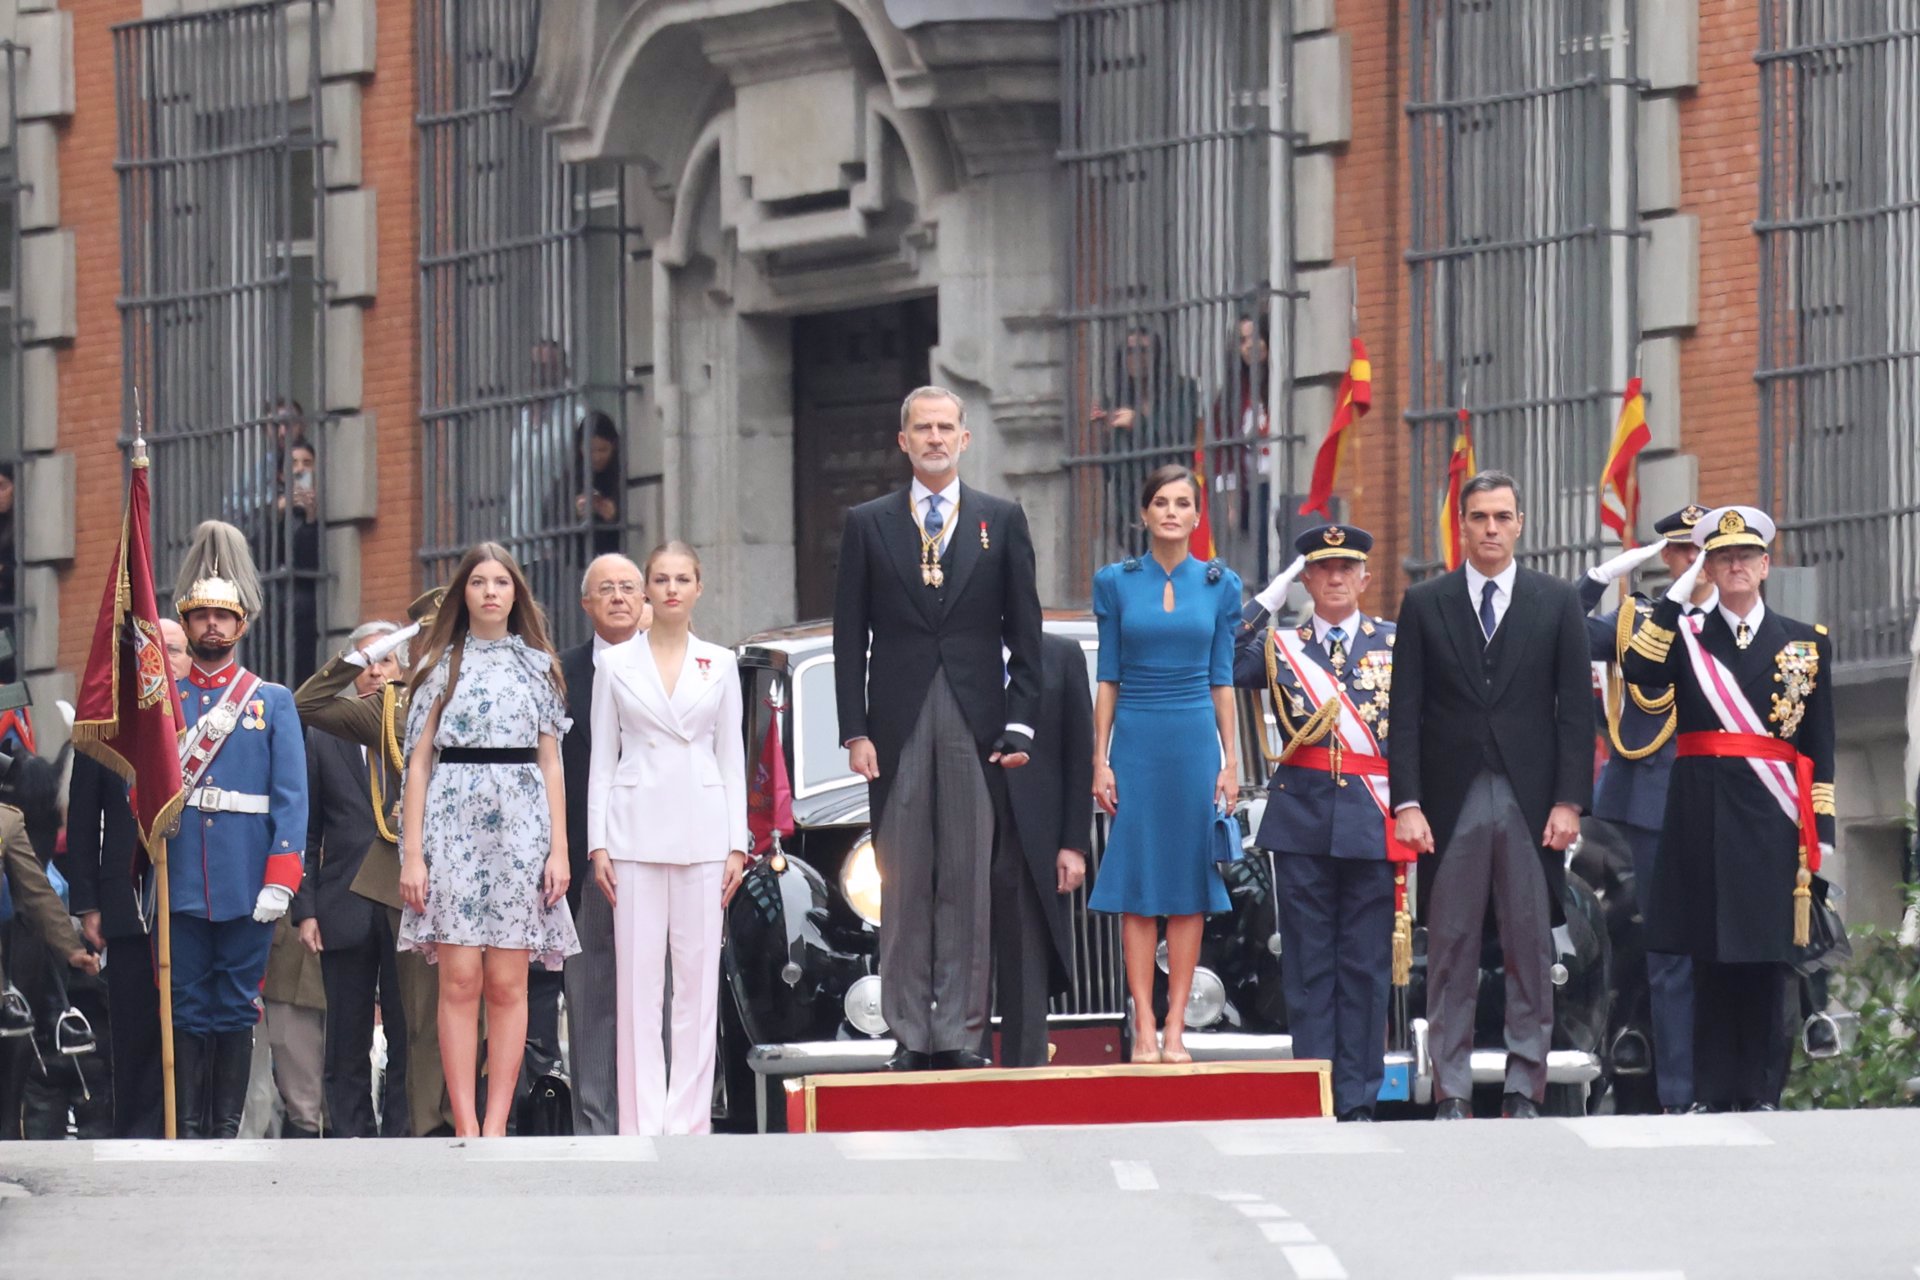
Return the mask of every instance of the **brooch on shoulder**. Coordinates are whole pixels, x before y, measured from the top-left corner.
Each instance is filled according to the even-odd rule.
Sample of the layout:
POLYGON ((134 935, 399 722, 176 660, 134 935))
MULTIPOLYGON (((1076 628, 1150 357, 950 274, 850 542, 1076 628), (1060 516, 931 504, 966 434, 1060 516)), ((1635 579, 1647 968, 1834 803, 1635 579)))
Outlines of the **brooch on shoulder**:
POLYGON ((1122 562, 1122 568, 1123 572, 1132 573, 1140 571, 1142 566, 1140 558, 1136 556, 1129 557, 1122 562))
POLYGON ((1216 584, 1222 579, 1225 569, 1223 562, 1216 558, 1208 563, 1205 581, 1209 584, 1216 584))

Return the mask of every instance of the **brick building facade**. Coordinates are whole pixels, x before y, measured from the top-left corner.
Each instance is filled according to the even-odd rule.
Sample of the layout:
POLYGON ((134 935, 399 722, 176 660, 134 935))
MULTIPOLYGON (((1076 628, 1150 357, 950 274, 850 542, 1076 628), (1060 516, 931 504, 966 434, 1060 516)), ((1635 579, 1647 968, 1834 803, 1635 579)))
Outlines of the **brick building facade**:
MULTIPOLYGON (((1236 316, 1265 313, 1276 367, 1260 501, 1295 506, 1345 358, 1349 301, 1372 356, 1374 400, 1340 491, 1343 512, 1378 535, 1369 607, 1384 613, 1431 561, 1435 471, 1461 385, 1484 435, 1479 460, 1528 480, 1536 562, 1570 575, 1604 551, 1592 487, 1626 373, 1645 376, 1654 441, 1642 460, 1643 522, 1684 502, 1756 501, 1782 517, 1775 600, 1842 635, 1842 863, 1869 915, 1885 916, 1899 874, 1901 699, 1920 584, 1919 321, 1854 262, 1887 244, 1913 243, 1920 87, 1916 6, 1780 0, 1223 0, 1057 7, 1049 0, 834 0, 766 6, 645 0, 333 0, 318 8, 325 403, 306 407, 321 458, 323 637, 401 608, 459 540, 508 525, 562 614, 584 533, 521 518, 500 466, 543 413, 583 434, 604 413, 620 435, 622 515, 608 542, 639 549, 665 531, 692 538, 708 557, 707 629, 733 635, 817 609, 839 506, 892 474, 886 407, 910 378, 955 384, 974 406, 973 475, 1034 511, 1047 594, 1071 604, 1111 544, 1107 460, 1089 414, 1114 404, 1114 355, 1135 328, 1165 343, 1168 380, 1208 418, 1226 401, 1236 316), (1176 238, 1204 248, 1180 269, 1135 268, 1166 244, 1124 221, 1143 193, 1176 210, 1176 238), (555 343, 568 370, 557 393, 522 354, 555 343), (1829 145, 1880 124, 1885 147, 1829 145), (1115 94, 1159 114, 1107 119, 1115 94), (1539 156, 1498 140, 1547 137, 1539 156)), ((119 509, 125 404, 122 122, 114 27, 228 7, 189 0, 7 0, 0 29, 16 50, 19 431, 21 657, 43 725, 80 666, 119 509)), ((1222 546, 1247 578, 1285 562, 1249 534, 1222 546)), ((1238 445, 1214 433, 1211 470, 1230 472, 1238 445)), ((576 478, 559 432, 561 491, 576 478)))

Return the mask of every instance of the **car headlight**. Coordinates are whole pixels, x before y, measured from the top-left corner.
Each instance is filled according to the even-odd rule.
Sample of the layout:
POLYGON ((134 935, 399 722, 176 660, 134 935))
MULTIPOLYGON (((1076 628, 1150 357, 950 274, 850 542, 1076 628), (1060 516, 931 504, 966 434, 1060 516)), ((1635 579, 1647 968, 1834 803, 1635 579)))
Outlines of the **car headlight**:
POLYGON ((1204 965, 1196 966, 1183 1021, 1188 1029, 1199 1030, 1212 1026, 1223 1017, 1225 1006, 1225 987, 1218 975, 1204 965))
POLYGON ((882 979, 877 975, 869 974, 859 978, 850 986, 843 1000, 843 1008, 849 1024, 863 1034, 874 1037, 882 1036, 888 1031, 888 1025, 881 1010, 882 979))
POLYGON ((880 927, 882 915, 882 887, 872 835, 869 831, 862 835, 849 852, 841 867, 838 882, 841 893, 857 916, 871 926, 880 927))

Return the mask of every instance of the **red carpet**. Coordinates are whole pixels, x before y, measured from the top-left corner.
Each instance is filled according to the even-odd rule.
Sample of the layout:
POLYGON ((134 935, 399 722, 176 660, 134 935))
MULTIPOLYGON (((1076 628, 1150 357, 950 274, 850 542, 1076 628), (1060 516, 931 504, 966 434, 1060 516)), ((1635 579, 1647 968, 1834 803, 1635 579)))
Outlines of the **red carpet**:
POLYGON ((987 1069, 965 1071, 820 1075, 786 1081, 789 1131, 793 1132, 907 1131, 1038 1125, 1088 1125, 1182 1121, 1324 1117, 1331 1114, 1330 1065, 1316 1060, 1090 1067, 1064 1066, 1019 1070, 987 1069))

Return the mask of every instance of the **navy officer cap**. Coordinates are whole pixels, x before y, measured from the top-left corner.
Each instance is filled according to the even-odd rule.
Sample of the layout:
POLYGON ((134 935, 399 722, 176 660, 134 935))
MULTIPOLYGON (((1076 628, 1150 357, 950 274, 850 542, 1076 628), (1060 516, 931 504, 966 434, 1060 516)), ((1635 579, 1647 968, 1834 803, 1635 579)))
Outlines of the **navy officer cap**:
POLYGON ((1294 544, 1296 553, 1311 563, 1327 559, 1350 559, 1365 562, 1374 542, 1373 535, 1355 526, 1328 524, 1309 529, 1297 537, 1294 544))
POLYGON ((1667 542, 1680 545, 1692 544, 1694 528, 1707 513, 1706 509, 1696 504, 1690 504, 1680 510, 1659 519, 1654 526, 1655 532, 1663 537, 1667 542))

